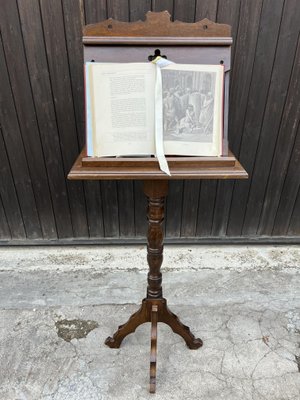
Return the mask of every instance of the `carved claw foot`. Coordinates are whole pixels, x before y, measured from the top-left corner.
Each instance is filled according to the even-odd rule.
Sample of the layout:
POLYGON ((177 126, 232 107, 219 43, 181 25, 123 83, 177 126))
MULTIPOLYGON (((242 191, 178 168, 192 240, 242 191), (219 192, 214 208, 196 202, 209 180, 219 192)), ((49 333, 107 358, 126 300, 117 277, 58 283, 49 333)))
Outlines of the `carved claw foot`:
POLYGON ((117 331, 116 331, 112 337, 110 335, 105 341, 105 343, 108 347, 113 348, 119 348, 124 338, 131 333, 133 333, 139 325, 149 321, 147 310, 144 303, 142 303, 142 305, 140 309, 130 317, 128 321, 124 324, 119 326, 117 331))
POLYGON ((181 336, 185 341, 187 346, 191 349, 196 349, 200 348, 203 344, 203 342, 200 338, 196 338, 191 332, 189 327, 183 324, 175 314, 171 312, 167 306, 165 305, 163 309, 163 314, 160 320, 160 321, 165 323, 170 326, 170 327, 173 331, 175 333, 181 336))

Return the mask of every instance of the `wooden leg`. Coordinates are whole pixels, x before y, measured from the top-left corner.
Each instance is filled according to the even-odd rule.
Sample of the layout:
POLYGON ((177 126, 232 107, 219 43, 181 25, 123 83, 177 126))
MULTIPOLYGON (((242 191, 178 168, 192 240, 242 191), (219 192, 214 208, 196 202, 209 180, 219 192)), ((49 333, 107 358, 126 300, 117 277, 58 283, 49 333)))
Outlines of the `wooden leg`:
POLYGON ((150 393, 155 393, 156 389, 156 373, 157 351, 157 333, 158 311, 158 306, 156 305, 152 305, 151 320, 151 342, 150 363, 150 393))
POLYGON ((181 336, 185 341, 187 345, 190 349, 196 349, 200 348, 203 344, 202 340, 194 336, 191 332, 188 326, 184 325, 175 314, 171 312, 167 306, 166 299, 162 299, 164 300, 163 306, 160 311, 159 316, 159 322, 163 322, 170 326, 173 332, 181 336))
POLYGON ((121 344, 123 339, 129 334, 134 332, 138 326, 146 322, 149 322, 150 320, 145 301, 144 300, 139 310, 131 316, 127 322, 119 327, 112 337, 108 337, 105 341, 105 344, 111 348, 119 348, 121 344))

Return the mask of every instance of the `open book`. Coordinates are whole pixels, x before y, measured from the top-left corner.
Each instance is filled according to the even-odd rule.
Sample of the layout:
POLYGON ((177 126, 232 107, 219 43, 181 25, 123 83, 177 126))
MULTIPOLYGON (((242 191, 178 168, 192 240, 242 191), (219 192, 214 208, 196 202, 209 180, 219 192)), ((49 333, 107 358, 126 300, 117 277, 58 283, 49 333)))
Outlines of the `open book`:
POLYGON ((224 67, 220 65, 171 64, 159 70, 157 65, 150 63, 96 63, 92 62, 85 64, 87 155, 99 157, 114 156, 157 155, 159 146, 163 147, 164 155, 217 156, 222 155, 224 67))

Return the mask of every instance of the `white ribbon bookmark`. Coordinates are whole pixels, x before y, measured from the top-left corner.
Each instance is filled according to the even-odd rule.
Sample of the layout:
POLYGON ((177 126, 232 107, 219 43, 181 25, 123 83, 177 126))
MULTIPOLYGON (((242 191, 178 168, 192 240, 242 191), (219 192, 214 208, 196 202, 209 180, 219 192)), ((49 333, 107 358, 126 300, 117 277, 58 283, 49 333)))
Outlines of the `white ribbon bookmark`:
POLYGON ((156 72, 155 95, 155 140, 156 156, 158 160, 160 169, 165 173, 170 176, 171 176, 166 158, 165 157, 163 143, 163 112, 162 89, 162 80, 161 69, 169 65, 174 63, 162 57, 158 56, 151 62, 156 64, 156 72))

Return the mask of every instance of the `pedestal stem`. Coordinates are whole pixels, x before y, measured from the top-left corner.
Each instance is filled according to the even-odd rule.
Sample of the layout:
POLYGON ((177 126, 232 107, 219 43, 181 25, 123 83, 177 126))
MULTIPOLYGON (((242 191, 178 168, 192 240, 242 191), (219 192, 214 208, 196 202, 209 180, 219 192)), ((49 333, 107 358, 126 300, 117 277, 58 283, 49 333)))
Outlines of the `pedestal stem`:
POLYGON ((155 299, 162 298, 162 275, 160 270, 163 260, 163 244, 164 234, 163 230, 164 210, 165 200, 168 189, 168 181, 153 181, 144 181, 144 192, 147 197, 148 201, 147 215, 148 221, 147 248, 147 259, 149 267, 148 279, 147 296, 148 299, 155 299))
POLYGON ((151 322, 151 346, 150 369, 150 392, 154 394, 156 387, 156 365, 157 343, 157 323, 160 322, 166 323, 172 330, 183 338, 190 349, 197 349, 203 345, 202 340, 195 337, 191 332, 188 326, 182 324, 176 315, 171 312, 167 306, 167 301, 162 296, 162 275, 160 271, 163 259, 163 242, 164 234, 163 230, 164 210, 165 199, 168 191, 168 180, 148 180, 144 182, 144 193, 147 197, 148 201, 147 215, 148 219, 147 252, 147 259, 149 267, 147 293, 147 298, 143 299, 140 309, 130 317, 126 323, 120 326, 113 336, 106 339, 105 344, 112 348, 119 348, 123 339, 128 335, 136 330, 137 327, 146 322, 151 322))

